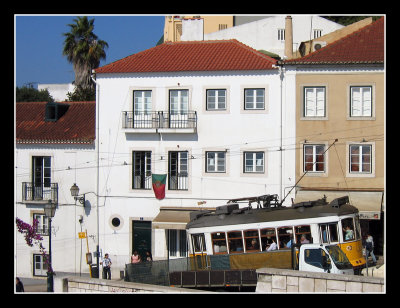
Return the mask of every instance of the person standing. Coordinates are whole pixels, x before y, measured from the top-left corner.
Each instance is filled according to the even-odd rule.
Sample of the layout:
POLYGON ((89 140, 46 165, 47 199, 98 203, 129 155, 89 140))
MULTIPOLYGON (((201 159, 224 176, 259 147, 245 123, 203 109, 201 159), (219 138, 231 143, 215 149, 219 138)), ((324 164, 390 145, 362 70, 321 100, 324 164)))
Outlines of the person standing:
POLYGON ((111 259, 110 259, 108 254, 106 253, 102 263, 103 269, 103 279, 107 279, 111 280, 111 263, 112 265, 111 259))
POLYGON ((376 264, 376 258, 373 251, 374 247, 373 237, 368 232, 367 237, 365 242, 366 244, 366 258, 368 262, 368 258, 370 254, 371 255, 374 265, 376 264))
POLYGON ((18 278, 20 277, 16 277, 16 292, 24 292, 24 287, 20 279, 18 278))

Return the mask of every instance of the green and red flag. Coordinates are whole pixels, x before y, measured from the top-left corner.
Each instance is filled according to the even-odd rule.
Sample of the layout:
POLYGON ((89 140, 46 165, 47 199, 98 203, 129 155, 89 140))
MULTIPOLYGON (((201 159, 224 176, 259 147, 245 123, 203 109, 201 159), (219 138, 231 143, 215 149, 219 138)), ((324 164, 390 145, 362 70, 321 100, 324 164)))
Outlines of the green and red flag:
POLYGON ((167 175, 165 174, 152 174, 152 184, 155 195, 157 199, 161 200, 165 198, 165 193, 166 179, 167 175))

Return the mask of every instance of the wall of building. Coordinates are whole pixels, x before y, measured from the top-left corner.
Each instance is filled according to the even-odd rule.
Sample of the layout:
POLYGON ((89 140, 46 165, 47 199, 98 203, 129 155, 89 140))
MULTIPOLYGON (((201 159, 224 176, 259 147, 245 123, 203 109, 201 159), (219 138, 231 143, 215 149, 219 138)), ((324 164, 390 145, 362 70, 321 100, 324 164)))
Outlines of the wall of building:
POLYGON ((372 278, 360 276, 305 272, 301 271, 262 268, 257 270, 258 278, 256 293, 342 293, 384 293, 385 289, 384 278, 372 278))
MULTIPOLYGON (((100 159, 102 167, 100 171, 100 195, 108 198, 101 198, 100 217, 101 248, 112 256, 117 254, 129 262, 132 244, 132 220, 152 221, 158 214, 160 206, 189 207, 200 207, 197 202, 206 200, 205 207, 213 207, 225 204, 228 199, 267 194, 280 194, 280 117, 281 108, 280 101, 280 79, 277 71, 269 72, 243 72, 238 73, 228 72, 144 74, 130 74, 107 76, 98 75, 100 116, 100 159), (175 133, 127 133, 121 127, 122 111, 132 111, 132 93, 134 89, 153 89, 153 111, 168 111, 168 91, 173 88, 189 89, 190 100, 189 109, 197 112, 197 132, 193 134, 175 133), (189 150, 189 189, 185 191, 174 191, 166 190, 166 198, 160 201, 155 199, 153 190, 134 190, 130 188, 132 169, 132 152, 138 150, 152 150, 152 172, 158 174, 168 173, 168 150, 189 150), (242 105, 243 87, 266 87, 266 110, 256 111, 244 111, 242 105), (242 174, 243 150, 265 150, 265 174, 242 174), (205 174, 205 150, 227 150, 227 172, 223 174, 205 174), (226 88, 228 95, 228 109, 224 111, 205 111, 205 92, 206 88, 226 88), (111 227, 110 218, 118 213, 123 219, 123 225, 117 230, 111 227)), ((282 187, 294 185, 294 151, 286 151, 283 157, 283 166, 282 187)), ((153 258, 165 258, 165 230, 152 230, 153 258)), ((294 107, 287 106, 283 119, 284 135, 294 136, 294 107)), ((286 202, 290 204, 290 195, 286 202)))

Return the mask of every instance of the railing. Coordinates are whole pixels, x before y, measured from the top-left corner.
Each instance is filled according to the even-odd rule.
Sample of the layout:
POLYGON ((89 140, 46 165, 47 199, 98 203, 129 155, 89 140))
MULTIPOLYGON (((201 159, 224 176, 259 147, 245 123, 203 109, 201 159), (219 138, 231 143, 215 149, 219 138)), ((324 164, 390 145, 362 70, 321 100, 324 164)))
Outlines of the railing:
POLYGON ((169 186, 168 184, 168 189, 171 190, 188 190, 188 176, 187 172, 181 173, 176 174, 178 175, 169 175, 168 180, 169 186))
POLYGON ((190 128, 194 129, 197 128, 197 111, 179 112, 160 111, 148 112, 144 112, 124 111, 122 114, 122 128, 129 129, 155 129, 162 128, 181 129, 190 128))
POLYGON ((47 201, 51 200, 54 204, 58 202, 58 183, 51 183, 47 186, 46 184, 40 183, 22 182, 22 200, 26 202, 27 201, 47 201))

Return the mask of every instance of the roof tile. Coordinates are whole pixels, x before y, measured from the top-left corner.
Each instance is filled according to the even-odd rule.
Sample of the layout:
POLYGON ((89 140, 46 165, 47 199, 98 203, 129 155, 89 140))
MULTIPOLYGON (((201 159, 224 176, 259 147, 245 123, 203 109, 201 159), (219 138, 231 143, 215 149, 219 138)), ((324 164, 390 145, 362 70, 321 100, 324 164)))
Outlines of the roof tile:
POLYGON ((273 65, 276 64, 276 60, 234 39, 230 40, 208 41, 194 41, 166 42, 157 46, 129 56, 96 69, 96 73, 120 73, 143 72, 165 72, 188 71, 216 71, 239 70, 265 70, 274 69, 273 65))

